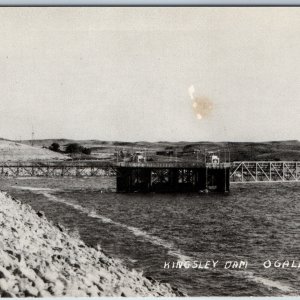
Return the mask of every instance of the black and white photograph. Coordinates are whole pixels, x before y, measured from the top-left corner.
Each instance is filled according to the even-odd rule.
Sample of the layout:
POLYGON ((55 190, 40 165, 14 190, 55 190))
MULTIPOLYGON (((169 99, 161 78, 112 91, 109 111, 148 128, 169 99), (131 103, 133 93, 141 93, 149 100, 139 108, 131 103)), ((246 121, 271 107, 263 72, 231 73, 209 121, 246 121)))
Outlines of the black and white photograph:
POLYGON ((0 297, 119 297, 300 296, 300 102, 300 7, 90 7, 0 7, 0 288, 0 297))

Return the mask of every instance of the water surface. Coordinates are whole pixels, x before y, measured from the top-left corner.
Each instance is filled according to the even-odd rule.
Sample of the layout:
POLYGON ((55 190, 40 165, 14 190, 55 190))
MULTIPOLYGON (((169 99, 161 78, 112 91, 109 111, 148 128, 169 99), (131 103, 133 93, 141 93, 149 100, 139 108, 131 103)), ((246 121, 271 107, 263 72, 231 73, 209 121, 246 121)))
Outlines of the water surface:
POLYGON ((126 194, 106 193, 107 189, 113 190, 115 183, 113 177, 101 178, 30 178, 6 179, 1 182, 2 190, 6 190, 35 209, 44 211, 48 219, 64 224, 73 234, 79 235, 86 243, 94 246, 100 244, 103 250, 111 256, 121 259, 126 265, 143 271, 146 275, 171 284, 185 291, 191 296, 250 296, 299 295, 300 283, 300 268, 263 268, 263 262, 267 260, 286 260, 300 262, 300 248, 299 244, 300 220, 299 216, 300 206, 298 199, 300 183, 286 183, 232 184, 230 195, 164 194, 126 194), (165 269, 163 264, 187 260, 201 262, 218 261, 216 268, 204 269, 165 269), (248 261, 248 268, 224 270, 224 263, 228 261, 248 261))

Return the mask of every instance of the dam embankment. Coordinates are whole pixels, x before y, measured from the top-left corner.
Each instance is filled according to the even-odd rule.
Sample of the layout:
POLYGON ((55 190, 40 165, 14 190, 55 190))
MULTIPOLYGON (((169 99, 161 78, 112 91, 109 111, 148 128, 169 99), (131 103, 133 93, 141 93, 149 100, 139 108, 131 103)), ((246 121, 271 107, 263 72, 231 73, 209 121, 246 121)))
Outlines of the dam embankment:
POLYGON ((175 296, 179 294, 168 284, 160 283, 150 278, 143 277, 142 273, 133 270, 129 270, 118 261, 106 255, 100 248, 88 247, 84 242, 77 238, 69 235, 65 228, 60 225, 55 225, 47 220, 42 212, 36 212, 29 205, 21 203, 4 192, 0 192, 0 222, 1 226, 0 237, 0 297, 36 297, 67 296, 71 297, 80 296, 89 296, 93 297, 102 296, 175 296))

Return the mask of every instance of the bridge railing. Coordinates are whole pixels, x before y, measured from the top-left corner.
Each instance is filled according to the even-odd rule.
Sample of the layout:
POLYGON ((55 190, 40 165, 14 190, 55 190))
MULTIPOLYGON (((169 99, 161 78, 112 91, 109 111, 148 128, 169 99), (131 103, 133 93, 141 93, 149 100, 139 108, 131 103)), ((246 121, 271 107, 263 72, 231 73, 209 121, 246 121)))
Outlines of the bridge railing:
POLYGON ((107 167, 112 165, 112 161, 91 160, 34 160, 30 161, 0 161, 0 167, 54 167, 60 167, 64 166, 65 167, 85 166, 89 167, 92 166, 107 167))
POLYGON ((228 168, 230 167, 230 163, 217 163, 219 164, 207 163, 194 161, 190 161, 188 162, 145 162, 147 163, 141 162, 120 162, 113 164, 117 167, 140 168, 228 168))

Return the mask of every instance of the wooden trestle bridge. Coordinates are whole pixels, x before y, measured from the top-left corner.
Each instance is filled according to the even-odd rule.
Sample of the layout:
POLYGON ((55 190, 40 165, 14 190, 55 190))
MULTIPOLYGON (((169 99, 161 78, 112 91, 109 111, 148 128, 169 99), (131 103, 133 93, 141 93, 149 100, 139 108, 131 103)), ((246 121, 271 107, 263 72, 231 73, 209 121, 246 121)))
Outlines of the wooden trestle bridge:
MULTIPOLYGON (((105 162, 97 160, 88 160, 84 161, 50 161, 10 162, 0 162, 0 177, 38 177, 42 176, 49 177, 72 176, 116 176, 116 166, 126 166, 126 163, 117 163, 105 162)), ((230 182, 257 182, 300 181, 300 161, 243 161, 239 162, 232 162, 230 165, 230 182)), ((166 163, 146 163, 150 167, 158 167, 161 169, 173 167, 184 167, 185 163, 174 163, 168 162, 166 163)), ((142 163, 131 163, 131 165, 137 168, 146 166, 142 163)), ((196 162, 188 164, 191 167, 201 165, 196 162)), ((212 163, 207 165, 212 167, 212 163)))
POLYGON ((223 192, 228 192, 230 183, 280 182, 293 182, 300 181, 300 162, 294 161, 249 161, 226 163, 205 163, 196 161, 194 162, 105 162, 97 160, 86 160, 84 161, 45 161, 15 162, 9 161, 0 163, 0 177, 55 177, 76 176, 80 177, 103 176, 116 176, 117 182, 117 191, 131 192, 138 191, 198 191, 211 189, 223 192))

